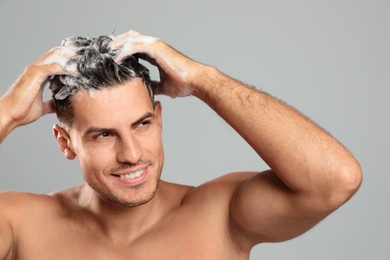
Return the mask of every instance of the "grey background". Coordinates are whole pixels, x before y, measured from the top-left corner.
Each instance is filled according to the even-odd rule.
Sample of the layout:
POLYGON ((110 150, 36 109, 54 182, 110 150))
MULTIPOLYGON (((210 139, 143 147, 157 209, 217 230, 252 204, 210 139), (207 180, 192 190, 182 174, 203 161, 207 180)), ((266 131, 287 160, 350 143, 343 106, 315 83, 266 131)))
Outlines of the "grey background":
MULTIPOLYGON (((364 182, 358 193, 345 205, 313 229, 300 237, 284 243, 259 245, 252 252, 251 259, 390 259, 389 239, 390 225, 389 159, 390 151, 389 133, 390 61, 390 1, 333 0, 323 1, 288 0, 228 1, 74 1, 37 0, 33 1, 4 1, 0 1, 0 49, 1 65, 0 92, 4 93, 26 66, 38 58, 64 38, 71 35, 87 35, 94 36, 123 33, 131 29, 161 38, 194 59, 215 66, 226 73, 247 83, 261 88, 294 106, 333 134, 359 159, 364 171, 364 182)), ((159 97, 163 104, 164 120, 164 138, 166 157, 163 179, 180 183, 197 185, 227 172, 241 170, 263 170, 267 168, 246 143, 206 106, 194 98, 172 99, 159 97)), ((51 127, 56 121, 55 115, 49 115, 30 125, 16 129, 0 146, 0 190, 17 190, 44 193, 83 183, 76 161, 68 161, 62 156, 52 135, 51 127)))

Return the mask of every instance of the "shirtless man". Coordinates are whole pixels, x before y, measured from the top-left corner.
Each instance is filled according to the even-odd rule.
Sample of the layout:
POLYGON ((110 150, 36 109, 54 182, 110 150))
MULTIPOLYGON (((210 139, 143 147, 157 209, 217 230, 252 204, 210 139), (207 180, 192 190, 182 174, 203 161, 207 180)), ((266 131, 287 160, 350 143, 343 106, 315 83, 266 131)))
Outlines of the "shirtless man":
MULTIPOLYGON (((196 96, 215 111, 243 137, 271 169, 264 172, 239 172, 227 174, 197 187, 177 185, 160 180, 163 162, 163 150, 161 142, 161 103, 152 101, 144 79, 138 75, 121 83, 91 91, 85 89, 61 92, 59 100, 70 94, 72 107, 70 122, 60 118, 60 124, 54 127, 54 135, 61 150, 68 159, 78 159, 86 184, 47 195, 6 192, 0 194, 0 259, 233 259, 248 259, 251 249, 258 243, 284 241, 298 236, 308 230, 344 203, 357 191, 362 179, 360 165, 345 148, 328 134, 294 109, 267 94, 247 86, 225 75, 216 69, 196 62, 183 55, 161 40, 131 31, 113 39, 109 47, 115 51, 113 58, 118 65, 134 53, 156 66, 160 73, 160 82, 152 82, 154 93, 173 97, 196 96)), ((80 72, 69 61, 75 54, 71 47, 62 46, 54 48, 27 68, 0 100, 0 142, 15 128, 33 122, 45 114, 54 112, 53 100, 43 102, 42 93, 48 79, 55 75, 78 77, 80 72)))

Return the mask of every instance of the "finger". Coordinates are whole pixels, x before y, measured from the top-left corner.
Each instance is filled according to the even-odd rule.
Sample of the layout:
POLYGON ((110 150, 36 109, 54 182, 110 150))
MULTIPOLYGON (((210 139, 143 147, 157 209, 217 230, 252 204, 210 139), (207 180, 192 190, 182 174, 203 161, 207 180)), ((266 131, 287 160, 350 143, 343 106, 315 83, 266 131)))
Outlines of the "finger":
POLYGON ((157 66, 155 67, 159 67, 159 66, 155 58, 151 58, 151 57, 143 53, 136 53, 135 56, 140 59, 144 60, 148 62, 152 65, 157 66))
POLYGON ((152 44, 158 40, 158 38, 147 36, 143 36, 136 38, 126 41, 119 50, 114 60, 119 63, 125 58, 129 56, 133 55, 137 53, 141 53, 145 54, 151 58, 154 58, 152 49, 150 48, 152 44))
POLYGON ((164 94, 163 89, 162 83, 159 81, 153 80, 152 79, 151 84, 153 91, 154 95, 162 95, 164 94))
POLYGON ((49 81, 49 78, 47 78, 41 83, 40 88, 38 94, 40 97, 43 97, 43 94, 45 87, 49 81))
POLYGON ((64 71, 58 71, 62 73, 59 74, 67 74, 75 76, 79 75, 77 68, 77 66, 74 62, 70 62, 70 59, 76 55, 76 51, 74 49, 66 47, 60 46, 59 46, 52 49, 38 61, 38 64, 45 65, 52 64, 56 64, 60 65, 63 70, 64 71))
POLYGON ((52 99, 49 100, 43 103, 43 113, 44 115, 52 113, 56 112, 55 111, 54 104, 52 99))
POLYGON ((134 31, 135 30, 130 30, 129 32, 113 37, 113 41, 111 42, 110 47, 113 49, 118 49, 122 47, 125 43, 126 42, 140 36, 144 36, 138 32, 134 31))
POLYGON ((134 41, 127 41, 127 42, 122 45, 122 46, 116 54, 115 58, 114 56, 114 61, 118 63, 121 63, 125 58, 137 53, 137 47, 134 41))

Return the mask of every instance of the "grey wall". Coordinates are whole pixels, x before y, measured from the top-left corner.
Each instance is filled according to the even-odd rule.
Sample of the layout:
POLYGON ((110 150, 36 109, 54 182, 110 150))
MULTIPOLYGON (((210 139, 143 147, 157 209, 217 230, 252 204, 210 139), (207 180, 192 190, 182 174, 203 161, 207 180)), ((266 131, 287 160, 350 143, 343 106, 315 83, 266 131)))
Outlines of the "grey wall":
MULTIPOLYGON (((364 183, 358 194, 345 205, 309 232, 294 240, 283 243, 259 245, 253 251, 251 259, 390 259, 389 241, 390 197, 389 181, 390 127, 389 121, 390 107, 388 103, 390 96, 390 1, 334 0, 312 1, 306 0, 244 1, 100 1, 61 1, 39 0, 32 1, 2 0, 0 4, 0 51, 1 63, 0 92, 4 93, 27 64, 37 59, 64 38, 71 35, 85 35, 96 36, 113 33, 120 34, 132 29, 161 38, 194 59, 215 66, 229 75, 261 88, 293 105, 329 131, 344 144, 360 161, 364 171, 364 183)), ((196 185, 224 173, 239 170, 264 170, 266 166, 243 140, 207 107, 194 98, 172 99, 161 97, 164 109, 164 140, 166 152, 166 161, 163 175, 165 180, 196 185)), ((51 134, 51 127, 56 122, 55 115, 49 115, 31 125, 16 129, 0 146, 0 190, 10 189, 44 193, 82 183, 77 163, 68 161, 62 156, 51 134)))

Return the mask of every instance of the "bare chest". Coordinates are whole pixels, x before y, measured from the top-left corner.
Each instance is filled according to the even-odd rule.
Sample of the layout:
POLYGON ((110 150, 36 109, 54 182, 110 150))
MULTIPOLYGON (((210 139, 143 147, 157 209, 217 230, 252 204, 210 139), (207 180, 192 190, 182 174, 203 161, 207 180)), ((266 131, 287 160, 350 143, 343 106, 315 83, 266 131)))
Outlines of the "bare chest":
MULTIPOLYGON (((66 224, 58 225, 54 223, 47 223, 46 227, 39 230, 31 230, 30 234, 17 245, 16 255, 16 259, 93 259, 208 259, 248 259, 248 257, 239 255, 232 241, 228 232, 224 226, 213 223, 205 223, 192 221, 189 219, 166 225, 158 226, 139 236, 131 239, 109 239, 101 234, 98 230, 95 231, 88 228, 67 226, 66 224)), ((132 230, 123 230, 121 237, 126 237, 127 231, 130 237, 132 230)))

